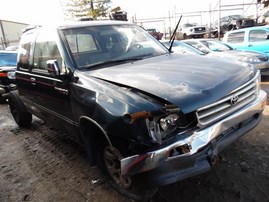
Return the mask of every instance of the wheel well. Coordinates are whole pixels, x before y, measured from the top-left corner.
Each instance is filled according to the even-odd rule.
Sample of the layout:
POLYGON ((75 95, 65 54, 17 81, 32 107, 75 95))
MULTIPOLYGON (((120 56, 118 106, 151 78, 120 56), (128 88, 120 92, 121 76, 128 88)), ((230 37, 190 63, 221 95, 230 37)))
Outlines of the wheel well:
POLYGON ((111 142, 105 131, 98 123, 91 119, 87 117, 82 117, 80 120, 79 126, 82 139, 84 147, 91 165, 95 165, 96 164, 96 160, 95 155, 97 143, 101 142, 111 145, 111 142))

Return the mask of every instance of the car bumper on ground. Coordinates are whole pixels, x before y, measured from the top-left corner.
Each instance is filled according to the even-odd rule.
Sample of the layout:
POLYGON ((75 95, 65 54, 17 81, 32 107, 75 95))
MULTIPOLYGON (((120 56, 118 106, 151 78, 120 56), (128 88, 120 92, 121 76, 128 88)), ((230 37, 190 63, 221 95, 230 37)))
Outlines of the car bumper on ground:
POLYGON ((193 132, 185 138, 180 138, 174 143, 160 149, 143 154, 124 158, 121 161, 121 171, 123 175, 136 175, 135 180, 142 180, 148 183, 144 186, 159 186, 173 183, 178 181, 210 170, 212 164, 215 160, 217 155, 224 149, 240 137, 253 128, 260 122, 262 112, 266 104, 266 93, 261 90, 254 101, 230 116, 210 126, 193 132), (170 152, 175 150, 182 151, 183 147, 188 152, 174 156, 169 156, 170 152))

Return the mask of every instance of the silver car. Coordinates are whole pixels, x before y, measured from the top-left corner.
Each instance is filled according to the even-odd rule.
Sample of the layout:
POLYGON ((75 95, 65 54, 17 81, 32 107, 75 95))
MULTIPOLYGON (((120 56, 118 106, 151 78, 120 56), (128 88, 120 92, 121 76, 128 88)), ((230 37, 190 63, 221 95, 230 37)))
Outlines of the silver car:
POLYGON ((226 58, 231 58, 239 60, 245 62, 250 63, 254 65, 261 71, 261 75, 269 75, 269 60, 268 56, 262 53, 257 52, 253 51, 246 51, 233 49, 233 48, 223 42, 213 39, 193 39, 189 40, 184 40, 184 42, 195 47, 196 48, 209 55, 221 57, 226 58))

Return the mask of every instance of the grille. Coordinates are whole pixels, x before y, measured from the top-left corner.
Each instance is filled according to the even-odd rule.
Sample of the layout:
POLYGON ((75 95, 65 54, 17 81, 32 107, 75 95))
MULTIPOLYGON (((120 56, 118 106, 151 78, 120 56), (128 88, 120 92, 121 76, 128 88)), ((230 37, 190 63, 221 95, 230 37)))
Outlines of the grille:
POLYGON ((255 78, 239 88, 233 91, 222 99, 216 102, 202 108, 198 109, 196 113, 198 121, 198 125, 201 127, 215 122, 223 118, 228 116, 253 101, 256 97, 258 89, 257 88, 257 77, 255 77, 255 78))
POLYGON ((195 33, 198 33, 205 32, 205 28, 203 27, 196 27, 198 28, 194 28, 195 33))

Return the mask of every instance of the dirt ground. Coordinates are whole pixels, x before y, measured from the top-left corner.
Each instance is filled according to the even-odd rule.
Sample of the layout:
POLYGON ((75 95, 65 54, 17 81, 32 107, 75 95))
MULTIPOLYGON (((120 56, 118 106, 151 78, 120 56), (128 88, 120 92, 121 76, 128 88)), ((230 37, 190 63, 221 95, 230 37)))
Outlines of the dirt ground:
MULTIPOLYGON (((7 103, 0 105, 0 202, 7 202, 28 201, 49 202, 85 202, 89 201, 94 202, 126 202, 130 200, 122 196, 112 189, 102 176, 98 168, 89 166, 87 162, 85 154, 81 146, 69 139, 67 135, 52 129, 40 120, 35 118, 31 129, 20 129, 12 119, 7 103)), ((152 202, 207 202, 211 201, 226 202, 269 202, 269 196, 269 104, 264 111, 264 117, 261 123, 253 130, 244 136, 233 145, 223 152, 218 163, 214 166, 212 170, 201 175, 167 186, 159 188, 159 190, 152 200, 152 202)), ((262 82, 262 88, 269 92, 269 82, 262 82)))

